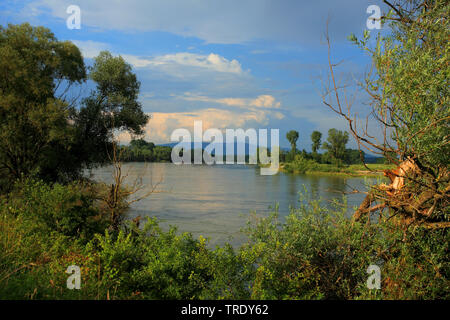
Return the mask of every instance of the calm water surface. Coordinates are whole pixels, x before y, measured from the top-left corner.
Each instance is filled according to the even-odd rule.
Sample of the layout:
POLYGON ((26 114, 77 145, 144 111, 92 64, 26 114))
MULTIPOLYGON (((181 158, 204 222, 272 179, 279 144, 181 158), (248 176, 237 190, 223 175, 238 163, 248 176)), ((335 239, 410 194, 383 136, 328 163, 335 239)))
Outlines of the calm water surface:
MULTIPOLYGON (((142 178, 143 184, 149 187, 162 180, 157 189, 159 193, 154 193, 149 197, 133 204, 130 210, 129 217, 142 216, 156 216, 161 222, 161 226, 166 229, 170 225, 176 225, 181 232, 190 232, 196 237, 202 235, 209 238, 211 246, 220 245, 228 241, 235 246, 241 244, 246 238, 240 231, 246 224, 252 211, 264 215, 269 213, 274 205, 278 202, 280 217, 287 216, 290 207, 297 207, 299 203, 299 193, 306 189, 314 194, 314 198, 322 198, 326 206, 334 198, 342 198, 341 191, 349 191, 353 188, 364 189, 364 179, 338 176, 302 175, 295 175, 282 173, 272 176, 261 176, 258 168, 253 166, 235 165, 198 166, 190 165, 182 165, 178 166, 170 163, 125 163, 122 170, 129 173, 127 183, 131 184, 136 178, 142 178)), ((111 182, 112 167, 108 166, 93 170, 93 178, 99 181, 111 182)), ((359 204, 362 199, 363 195, 359 194, 348 195, 348 207, 351 208, 359 204)))

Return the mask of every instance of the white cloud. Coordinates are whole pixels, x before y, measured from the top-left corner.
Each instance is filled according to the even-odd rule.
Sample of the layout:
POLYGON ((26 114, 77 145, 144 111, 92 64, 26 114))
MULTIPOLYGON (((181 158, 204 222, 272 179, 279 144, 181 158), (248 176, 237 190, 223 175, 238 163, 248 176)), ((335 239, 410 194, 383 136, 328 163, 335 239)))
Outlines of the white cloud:
MULTIPOLYGON (((239 112, 227 110, 223 110, 214 108, 209 108, 190 112, 161 113, 161 112, 151 113, 151 118, 144 129, 145 133, 145 140, 157 143, 165 143, 170 142, 171 133, 176 129, 181 128, 185 128, 193 133, 193 129, 194 121, 202 120, 203 129, 216 128, 223 130, 227 128, 246 128, 260 126, 266 126, 269 122, 273 112, 266 110, 251 110, 244 112, 239 112)), ((131 138, 128 133, 121 133, 118 138, 122 142, 129 142, 131 138)), ((279 117, 280 113, 273 115, 279 117)))
POLYGON ((123 55, 123 57, 136 67, 152 67, 177 66, 183 66, 201 68, 213 71, 227 73, 242 74, 243 72, 241 65, 236 59, 231 60, 231 61, 217 54, 211 53, 208 55, 203 55, 186 52, 180 52, 182 53, 168 54, 154 57, 148 59, 144 59, 129 55, 123 55))
MULTIPOLYGON (((168 71, 183 67, 191 67, 215 72, 228 73, 239 75, 245 74, 240 64, 236 59, 229 60, 217 54, 213 53, 206 55, 195 54, 187 52, 162 55, 149 58, 140 57, 135 55, 127 54, 120 54, 127 62, 137 68, 143 68, 148 67, 153 68, 157 68, 168 71)), ((80 48, 84 58, 94 58, 103 50, 107 50, 112 51, 111 47, 112 46, 106 43, 89 40, 71 40, 76 46, 80 48)), ((113 54, 118 55, 118 53, 114 53, 113 54)))
POLYGON ((106 43, 93 41, 89 40, 85 41, 79 40, 69 40, 72 42, 79 48, 84 58, 86 58, 90 59, 96 57, 101 51, 106 50, 110 50, 110 45, 106 43))
POLYGON ((269 95, 261 95, 251 102, 251 104, 252 106, 269 108, 279 108, 281 104, 280 102, 275 102, 275 98, 273 96, 269 95))
POLYGON ((126 54, 121 54, 121 55, 128 63, 137 68, 147 67, 151 62, 147 59, 138 57, 138 56, 126 54))
MULTIPOLYGON (((214 107, 187 112, 178 112, 168 113, 160 112, 152 113, 152 117, 145 129, 146 135, 146 139, 157 143, 168 142, 171 134, 176 128, 186 128, 190 131, 193 127, 194 121, 202 120, 204 130, 211 128, 217 128, 221 130, 228 128, 239 128, 262 127, 267 126, 272 119, 280 120, 284 118, 284 114, 279 111, 272 110, 280 107, 281 103, 277 101, 273 96, 267 95, 261 95, 253 99, 237 98, 226 98, 216 99, 203 96, 197 96, 187 93, 181 98, 186 100, 216 103, 239 108, 239 110, 231 110, 215 108, 214 107)), ((122 136, 123 141, 129 141, 130 137, 122 136)))
POLYGON ((258 108, 280 108, 281 103, 277 101, 273 96, 269 95, 261 95, 254 99, 248 98, 212 98, 204 96, 194 95, 188 92, 181 98, 188 101, 195 101, 215 103, 221 104, 234 107, 247 108, 257 107, 258 108))

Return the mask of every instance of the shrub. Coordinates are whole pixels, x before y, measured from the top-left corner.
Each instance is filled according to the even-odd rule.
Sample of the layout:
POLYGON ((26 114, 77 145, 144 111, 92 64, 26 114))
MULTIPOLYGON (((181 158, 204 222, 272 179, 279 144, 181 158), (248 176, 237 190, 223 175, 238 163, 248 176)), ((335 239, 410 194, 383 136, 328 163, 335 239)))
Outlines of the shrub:
POLYGON ((172 228, 166 232, 161 230, 156 219, 149 219, 142 230, 132 227, 127 231, 123 230, 115 237, 107 232, 103 235, 98 235, 87 247, 88 254, 98 256, 101 266, 101 281, 105 291, 114 292, 114 298, 127 298, 136 297, 148 299, 193 299, 201 297, 203 290, 208 288, 210 280, 214 277, 214 266, 215 256, 206 246, 206 239, 194 240, 191 234, 185 233, 180 235, 176 234, 176 228, 172 228))
POLYGON ((257 299, 448 299, 450 292, 448 250, 449 236, 446 230, 429 230, 422 228, 406 229, 400 228, 395 219, 382 219, 376 223, 354 223, 348 219, 345 207, 336 203, 335 209, 327 209, 318 200, 304 199, 299 209, 293 209, 284 223, 280 223, 277 212, 250 225, 248 229, 250 240, 241 250, 244 265, 252 266, 251 297, 257 299), (370 264, 377 264, 381 269, 382 282, 380 290, 369 290, 365 284, 369 276, 366 271, 370 264))
POLYGON ((449 299, 449 291, 448 230, 428 230, 417 226, 409 229, 401 228, 395 218, 353 222, 348 219, 346 204, 337 202, 330 208, 304 194, 297 209, 292 208, 290 215, 282 222, 276 211, 249 224, 247 229, 248 241, 236 251, 230 245, 209 249, 207 240, 202 237, 195 239, 188 233, 178 234, 175 227, 163 232, 156 219, 148 219, 141 230, 132 221, 122 225, 120 231, 111 233, 101 223, 90 221, 96 211, 89 197, 84 202, 80 200, 87 190, 79 184, 66 186, 48 185, 29 180, 0 202, 0 298, 5 299, 319 299, 449 299), (70 264, 81 267, 82 281, 81 290, 69 290, 65 287, 68 275, 64 272, 70 264), (365 284, 368 278, 367 267, 376 263, 381 269, 382 282, 381 290, 369 290, 365 284), (103 232, 94 232, 102 226, 103 232), (75 214, 81 211, 80 218, 75 214))
POLYGON ((66 185, 56 184, 47 184, 41 181, 28 179, 24 181, 16 184, 13 192, 9 194, 3 203, 4 209, 10 213, 16 215, 20 215, 25 221, 34 226, 33 232, 57 232, 63 235, 86 241, 92 238, 93 234, 103 231, 107 225, 106 219, 99 210, 95 207, 95 194, 93 193, 89 184, 80 182, 76 182, 66 185))
POLYGON ((285 168, 286 172, 297 173, 304 173, 308 171, 314 171, 317 167, 318 164, 313 160, 311 159, 307 159, 300 155, 296 155, 294 160, 290 163, 286 163, 285 168))

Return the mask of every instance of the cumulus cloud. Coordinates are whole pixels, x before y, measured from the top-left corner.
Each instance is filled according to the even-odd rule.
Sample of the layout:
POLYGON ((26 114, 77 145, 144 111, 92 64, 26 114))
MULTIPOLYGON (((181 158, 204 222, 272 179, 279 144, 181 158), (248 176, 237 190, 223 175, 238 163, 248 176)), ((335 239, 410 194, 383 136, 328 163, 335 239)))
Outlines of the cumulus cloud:
MULTIPOLYGON (((229 60, 224 57, 214 53, 204 55, 187 52, 178 52, 180 53, 168 54, 147 58, 129 54, 120 54, 128 63, 137 68, 143 68, 147 67, 170 71, 171 70, 181 69, 183 67, 191 67, 215 72, 228 73, 239 75, 244 73, 240 63, 235 59, 229 60)), ((90 40, 71 40, 81 51, 85 58, 94 58, 103 50, 114 51, 109 44, 90 40)))
MULTIPOLYGON (((268 110, 251 110, 244 112, 240 112, 211 108, 189 112, 163 113, 161 112, 151 113, 151 118, 145 127, 145 140, 157 143, 165 143, 170 142, 171 133, 176 129, 181 128, 187 129, 193 133, 193 129, 194 121, 202 121, 204 131, 210 128, 217 128, 221 130, 228 128, 243 128, 267 126, 272 116, 277 117, 283 116, 280 112, 273 113, 268 110)), ((131 138, 128 133, 121 133, 118 138, 122 142, 129 142, 131 138)))
POLYGON ((214 98, 198 95, 194 95, 188 92, 181 98, 188 101, 196 101, 221 104, 228 106, 244 108, 258 107, 259 108, 280 108, 281 102, 276 101, 274 97, 270 95, 261 95, 254 99, 250 98, 214 98))
MULTIPOLYGON (((145 139, 159 143, 169 141, 171 133, 178 128, 184 128, 191 130, 195 121, 201 120, 203 123, 203 129, 216 128, 223 130, 227 128, 259 128, 267 126, 272 119, 282 120, 284 116, 280 109, 281 104, 272 95, 261 95, 255 98, 212 98, 205 96, 198 96, 187 93, 181 98, 190 101, 196 101, 220 104, 229 107, 238 107, 240 110, 210 107, 205 109, 200 109, 190 112, 180 112, 166 113, 160 112, 152 113, 151 119, 145 128, 145 139)), ((125 136, 121 138, 128 142, 130 137, 125 136)))
POLYGON ((203 55, 186 52, 180 52, 182 53, 168 54, 146 59, 140 59, 134 56, 124 55, 124 58, 129 60, 135 67, 147 67, 145 66, 160 67, 173 65, 195 67, 207 69, 212 71, 230 73, 241 74, 243 71, 239 62, 234 59, 231 61, 217 54, 211 53, 208 55, 203 55))
POLYGON ((80 50, 84 58, 92 59, 93 58, 97 56, 101 51, 106 50, 110 50, 110 45, 106 43, 89 40, 85 41, 81 40, 71 40, 80 50))

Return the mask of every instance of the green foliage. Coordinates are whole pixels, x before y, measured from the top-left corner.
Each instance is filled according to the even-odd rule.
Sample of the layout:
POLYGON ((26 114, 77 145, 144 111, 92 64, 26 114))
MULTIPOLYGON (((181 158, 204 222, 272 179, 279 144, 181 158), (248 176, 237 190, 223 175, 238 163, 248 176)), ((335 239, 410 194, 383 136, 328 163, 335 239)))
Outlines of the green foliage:
POLYGON ((139 92, 140 84, 132 70, 131 65, 125 62, 121 56, 113 57, 108 51, 102 51, 96 59, 89 75, 89 77, 97 84, 97 91, 92 94, 87 100, 86 107, 89 107, 89 103, 93 103, 96 106, 100 106, 100 111, 104 113, 103 117, 108 129, 128 130, 134 134, 142 134, 142 127, 147 123, 148 117, 142 110, 140 103, 137 101, 139 92))
POLYGON ((359 150, 349 149, 345 148, 349 137, 347 132, 343 132, 335 129, 330 129, 328 137, 326 142, 324 142, 322 148, 328 150, 323 154, 316 153, 321 144, 321 133, 317 131, 314 131, 311 136, 313 142, 312 147, 312 153, 309 153, 304 150, 294 153, 280 153, 280 161, 285 162, 284 171, 294 173, 302 173, 325 170, 321 172, 333 172, 345 170, 345 165, 362 164, 361 153, 362 152, 362 159, 364 159, 364 152, 359 150), (331 164, 336 168, 329 168, 328 166, 324 166, 321 164, 331 164))
POLYGON ((291 153, 294 154, 296 153, 296 143, 299 137, 299 133, 298 132, 294 130, 289 130, 291 131, 287 132, 286 137, 291 145, 291 153))
POLYGON ((373 48, 369 47, 368 34, 365 40, 359 40, 353 35, 351 39, 371 56, 376 72, 368 77, 365 85, 370 91, 373 98, 372 105, 375 112, 384 118, 387 125, 391 128, 391 139, 400 146, 397 148, 391 144, 385 146, 386 157, 391 152, 396 152, 396 158, 404 159, 408 156, 412 157, 428 170, 437 172, 448 166, 450 162, 450 145, 447 140, 450 134, 449 81, 450 76, 449 59, 449 46, 448 41, 450 34, 448 14, 450 10, 450 2, 442 0, 423 1, 422 5, 411 4, 409 9, 405 4, 401 10, 403 18, 389 20, 390 33, 376 39, 376 44, 373 48))
POLYGON ((114 57, 108 52, 102 51, 96 59, 88 77, 96 83, 96 90, 92 91, 89 97, 83 99, 80 109, 73 112, 74 125, 76 132, 75 139, 67 158, 77 154, 75 168, 90 167, 108 162, 112 147, 113 132, 124 130, 134 135, 142 134, 142 128, 147 122, 148 116, 144 114, 138 99, 140 84, 132 70, 131 66, 121 57, 114 57))
POLYGON ((345 157, 346 147, 349 137, 348 132, 343 132, 339 130, 333 128, 328 131, 327 141, 323 143, 322 148, 326 150, 328 154, 331 158, 334 163, 339 164, 343 161, 345 157))
POLYGON ((312 152, 314 153, 318 153, 316 152, 320 149, 321 143, 322 133, 318 131, 313 131, 311 135, 312 145, 312 152))
POLYGON ((293 209, 284 223, 280 222, 277 212, 250 225, 248 230, 251 241, 240 250, 245 263, 253 266, 251 297, 257 299, 449 299, 449 278, 450 264, 447 258, 449 234, 447 230, 436 230, 431 232, 422 228, 403 230, 391 219, 383 219, 376 223, 353 223, 348 217, 345 207, 336 202, 336 209, 327 209, 318 201, 302 197, 299 209, 293 209), (381 269, 382 282, 380 291, 367 289, 366 282, 368 278, 367 267, 372 264, 377 264, 381 269))
POLYGON ((314 171, 317 167, 318 164, 314 160, 308 159, 301 155, 296 155, 294 160, 292 162, 286 163, 284 168, 286 172, 297 173, 305 173, 308 171, 314 171))
POLYGON ((58 184, 49 185, 39 181, 26 180, 16 184, 12 193, 0 199, 0 298, 5 299, 35 299, 64 298, 72 299, 79 298, 80 293, 67 290, 63 293, 67 276, 65 269, 72 264, 80 264, 82 260, 80 256, 81 248, 90 241, 94 234, 105 229, 107 225, 98 211, 93 204, 93 198, 88 186, 79 183, 63 186, 58 184))
POLYGON ((16 184, 12 192, 4 199, 1 207, 11 214, 18 216, 36 229, 35 232, 49 233, 56 232, 65 236, 75 238, 79 240, 86 241, 92 238, 95 233, 103 231, 107 226, 106 220, 95 206, 95 196, 92 192, 90 184, 75 182, 65 186, 57 183, 50 185, 43 182, 28 179, 16 184))
POLYGON ((364 151, 362 151, 351 149, 346 149, 345 152, 344 162, 347 164, 359 164, 363 162, 364 160, 364 155, 365 155, 364 151))
POLYGON ((102 224, 85 220, 83 229, 78 230, 79 221, 72 209, 80 213, 86 211, 85 217, 92 217, 95 211, 90 201, 79 200, 88 192, 81 186, 51 186, 31 181, 0 202, 0 297, 4 299, 315 299, 449 299, 448 230, 427 231, 420 227, 401 230, 394 219, 383 219, 375 223, 353 223, 348 217, 345 204, 336 203, 335 207, 327 209, 320 201, 301 196, 298 209, 292 209, 290 215, 281 221, 276 210, 270 215, 250 222, 247 229, 248 241, 238 250, 228 245, 211 250, 205 238, 193 239, 189 233, 179 234, 174 227, 166 231, 160 228, 156 219, 148 219, 142 229, 131 223, 124 224, 119 232, 93 231, 102 224), (381 267, 382 290, 369 290, 366 286, 368 275, 365 271, 371 263, 381 267), (80 290, 66 289, 67 269, 71 264, 81 268, 82 281, 80 290), (87 236, 80 242, 80 234, 87 236))
POLYGON ((69 110, 67 103, 61 99, 57 98, 55 94, 60 84, 70 85, 84 81, 86 77, 85 69, 82 57, 77 47, 68 41, 62 42, 58 41, 48 29, 41 27, 33 27, 28 24, 21 25, 10 25, 6 28, 0 26, 0 89, 0 171, 9 178, 16 179, 34 172, 40 171, 47 162, 46 157, 56 148, 62 148, 71 141, 72 131, 67 121, 69 110))
POLYGON ((33 175, 48 181, 69 181, 79 177, 83 168, 107 162, 107 155, 111 142, 113 130, 127 130, 134 134, 140 134, 148 119, 137 100, 140 85, 128 64, 120 57, 113 57, 109 52, 101 52, 96 59, 88 77, 98 85, 91 95, 81 101, 69 101, 65 95, 73 85, 80 84, 87 79, 86 69, 79 49, 72 43, 67 41, 61 42, 46 28, 23 25, 10 25, 6 28, 0 26, 0 75, 0 125, 0 174, 5 179, 0 180, 1 187, 6 190, 12 187, 10 181, 33 175), (74 108, 78 102, 80 108, 74 108))
POLYGON ((206 248, 204 241, 195 241, 189 234, 177 235, 173 228, 167 232, 162 232, 154 219, 150 219, 145 225, 143 230, 134 230, 127 234, 122 230, 115 239, 107 233, 103 236, 98 235, 87 250, 99 257, 102 267, 102 284, 109 290, 114 289, 114 298, 127 298, 131 292, 139 292, 141 298, 152 299, 187 299, 198 298, 199 294, 211 276, 211 271, 208 266, 210 253, 206 248))
POLYGON ((345 211, 340 210, 332 211, 326 209, 317 201, 311 201, 304 199, 299 208, 291 212, 284 223, 280 222, 276 211, 268 217, 262 219, 249 229, 251 242, 243 248, 243 253, 255 267, 251 297, 257 299, 352 299, 362 292, 366 277, 365 270, 372 260, 372 253, 370 249, 370 242, 361 242, 362 238, 368 238, 368 234, 373 232, 358 225, 354 229, 345 215, 345 211))
POLYGON ((129 146, 121 146, 120 150, 121 156, 122 161, 145 162, 167 162, 171 161, 171 156, 172 148, 169 146, 157 146, 151 142, 147 142, 142 139, 137 140, 132 140, 129 146))
POLYGON ((394 9, 385 20, 388 27, 386 32, 379 33, 376 39, 370 39, 370 32, 365 32, 363 40, 359 40, 353 35, 350 39, 368 53, 372 60, 373 71, 368 74, 362 86, 370 96, 371 113, 379 123, 384 139, 367 136, 358 138, 360 144, 379 150, 387 161, 404 168, 409 165, 413 168, 403 169, 408 172, 401 180, 401 185, 394 184, 395 194, 372 190, 373 196, 390 208, 392 215, 402 215, 405 219, 405 225, 419 224, 431 227, 449 227, 450 179, 449 165, 450 161, 450 129, 449 42, 450 31, 448 15, 450 11, 450 2, 443 0, 423 0, 419 1, 400 1, 393 5, 394 9))

